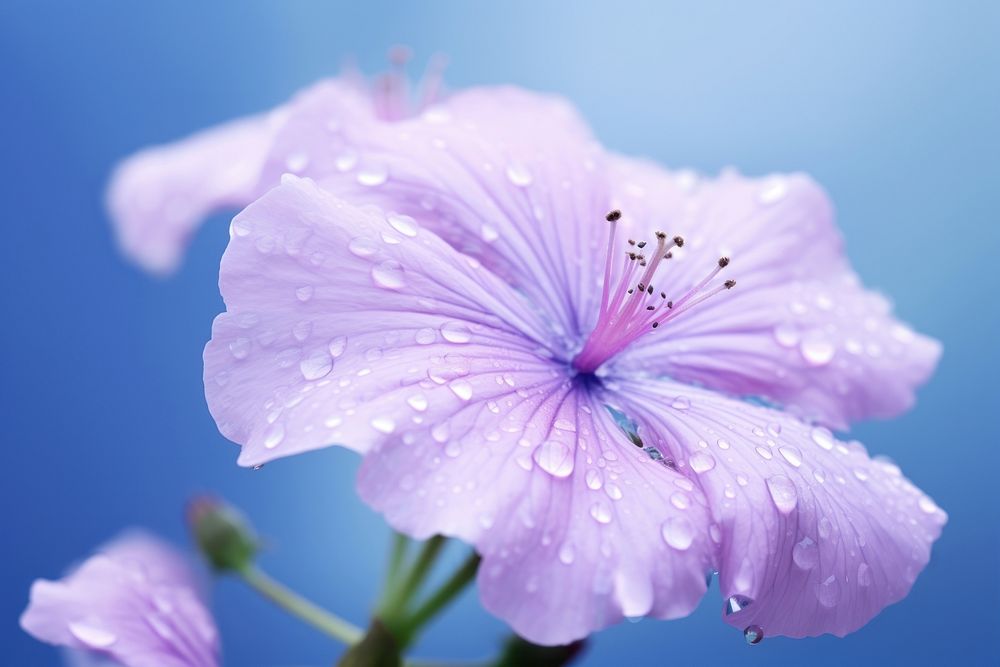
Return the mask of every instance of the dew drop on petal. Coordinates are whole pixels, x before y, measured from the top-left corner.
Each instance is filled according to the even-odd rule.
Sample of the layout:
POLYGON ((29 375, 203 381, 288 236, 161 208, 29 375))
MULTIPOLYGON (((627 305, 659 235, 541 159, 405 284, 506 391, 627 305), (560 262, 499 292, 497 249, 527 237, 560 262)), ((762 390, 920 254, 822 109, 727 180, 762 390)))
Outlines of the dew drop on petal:
POLYGON ((370 423, 375 430, 385 434, 390 434, 394 431, 396 426, 393 419, 386 417, 376 417, 371 420, 370 423))
POLYGON ((384 184, 388 178, 388 168, 382 164, 370 164, 362 167, 358 172, 356 176, 357 182, 361 185, 369 187, 375 187, 384 184))
POLYGON ((314 290, 313 286, 309 285, 305 285, 296 289, 296 297, 299 301, 304 303, 310 300, 314 294, 314 290))
POLYGON ((758 625, 749 625, 744 630, 744 636, 747 643, 753 645, 760 643, 764 636, 762 628, 758 625))
POLYGON ((799 343, 800 337, 798 329, 792 325, 787 323, 783 323, 775 326, 773 330, 773 336, 776 342, 781 346, 785 348, 793 348, 799 343))
POLYGON ((348 244, 348 248, 351 253, 358 257, 364 258, 372 256, 378 251, 378 247, 374 240, 364 237, 358 237, 351 240, 348 244))
POLYGON ((523 164, 517 163, 512 163, 507 166, 506 172, 507 176, 511 183, 520 187, 526 187, 532 183, 533 177, 531 173, 523 164))
POLYGON ((575 559, 575 549, 572 544, 566 543, 560 549, 558 555, 559 561, 566 565, 569 565, 573 563, 575 559))
POLYGON ((817 545, 810 537, 805 537, 794 546, 792 555, 794 563, 800 568, 804 570, 811 570, 817 565, 819 556, 817 545))
POLYGON ((407 237, 416 237, 418 230, 418 224, 412 217, 405 215, 394 213, 387 214, 387 221, 393 229, 407 237))
POLYGON ((796 447, 789 445, 784 445, 779 448, 779 452, 788 463, 794 467, 798 467, 801 466, 802 462, 801 452, 796 447))
POLYGON ((85 621, 69 622, 67 627, 71 634, 79 641, 89 648, 96 650, 101 650, 106 649, 114 645, 118 640, 117 635, 105 629, 91 623, 85 621))
POLYGON ((470 342, 472 336, 468 326, 461 322, 453 321, 444 324, 440 330, 442 336, 446 341, 457 344, 464 344, 470 342))
POLYGON ((403 268, 399 263, 393 260, 386 260, 373 267, 371 273, 374 283, 378 286, 387 289, 391 289, 395 290, 400 289, 405 285, 403 268))
POLYGON ((783 475, 775 475, 767 479, 766 484, 774 504, 780 513, 784 514, 788 514, 794 510, 797 504, 797 493, 793 482, 787 477, 783 475))
POLYGON ((834 575, 831 575, 824 580, 816 585, 816 595, 817 599, 822 606, 829 608, 836 606, 840 598, 840 588, 834 575))
POLYGON ((811 366, 823 366, 827 364, 832 360, 835 353, 835 347, 822 333, 810 333, 805 336, 799 345, 800 352, 804 360, 811 366))
POLYGON ((407 404, 413 409, 419 412, 422 412, 426 410, 428 406, 428 402, 425 396, 421 394, 415 394, 406 399, 407 404))
POLYGON ((869 565, 863 562, 858 565, 857 574, 857 581, 859 586, 863 587, 867 587, 871 585, 871 574, 869 565))
POLYGON ((689 459, 689 463, 693 471, 699 474, 712 470, 716 464, 715 458, 710 453, 702 451, 696 451, 689 459))
POLYGON ((592 490, 599 490, 603 484, 602 473, 597 468, 589 468, 585 474, 585 481, 588 487, 592 490))
POLYGON ((682 396, 678 396, 672 401, 671 406, 674 410, 684 411, 689 409, 691 405, 690 400, 686 397, 682 396))
POLYGON ((251 342, 249 338, 241 337, 233 340, 229 345, 230 352, 235 359, 241 360, 248 357, 251 347, 251 342))
POLYGON ((810 434, 811 438, 815 444, 828 451, 833 449, 834 445, 834 439, 832 434, 827 428, 820 426, 812 427, 810 434))
POLYGON ((285 435, 285 431, 283 423, 279 422, 272 425, 266 433, 263 444, 268 449, 272 449, 278 446, 282 441, 285 435))
POLYGON ((593 504, 590 509, 590 516, 596 521, 601 524, 609 524, 613 518, 610 510, 607 505, 599 501, 593 504))
POLYGON ((494 226, 484 223, 481 227, 480 233, 483 240, 488 243, 492 243, 499 239, 499 231, 494 226))
POLYGON ((462 380, 454 380, 448 385, 452 392, 459 398, 464 401, 467 401, 471 399, 473 394, 473 390, 472 386, 468 381, 462 380))
POLYGON ((301 361, 299 365, 300 372, 305 380, 311 381, 320 379, 326 376, 332 370, 333 362, 327 350, 321 350, 312 354, 301 361))
POLYGON ((559 478, 564 478, 570 475, 574 468, 574 460, 573 453, 567 445, 562 442, 554 440, 547 440, 539 445, 533 452, 533 459, 540 468, 552 476, 559 478))
POLYGON ((328 351, 330 356, 335 359, 341 356, 346 349, 347 343, 347 339, 344 335, 331 339, 328 346, 328 351))
POLYGON ((677 517, 673 517, 663 522, 661 526, 661 535, 665 543, 671 547, 679 551, 687 550, 693 542, 694 536, 694 530, 690 521, 686 517, 681 516, 677 517))

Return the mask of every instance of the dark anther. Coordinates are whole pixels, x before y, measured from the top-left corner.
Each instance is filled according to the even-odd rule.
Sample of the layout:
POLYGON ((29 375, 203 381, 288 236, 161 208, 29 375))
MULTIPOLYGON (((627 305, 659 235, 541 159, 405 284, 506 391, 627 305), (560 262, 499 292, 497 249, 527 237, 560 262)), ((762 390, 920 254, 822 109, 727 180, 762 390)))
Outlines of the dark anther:
POLYGON ((662 240, 666 238, 666 234, 664 232, 660 231, 656 231, 655 234, 656 238, 662 240))
POLYGON ((616 221, 620 219, 622 215, 621 210, 615 209, 606 214, 606 219, 608 222, 612 222, 616 221))
POLYGON ((652 328, 657 328, 659 324, 659 322, 653 322, 652 324, 652 328))
POLYGON ((634 261, 635 260, 637 256, 636 253, 632 252, 628 252, 630 253, 627 253, 629 258, 634 261))
POLYGON ((645 260, 644 259, 639 262, 640 266, 641 266, 645 267, 647 264, 645 260))
POLYGON ((630 289, 627 290, 628 295, 629 294, 633 294, 634 290, 630 288, 630 289))
POLYGON ((637 247, 641 249, 645 247, 646 246, 646 242, 645 241, 641 241, 637 243, 637 247))
POLYGON ((735 280, 727 280, 724 284, 725 288, 730 289, 735 286, 736 282, 735 280))
POLYGON ((673 305, 673 303, 672 301, 668 301, 667 304, 668 309, 672 309, 673 305))
POLYGON ((654 291, 654 289, 652 285, 649 285, 646 290, 648 294, 652 295, 654 291))
POLYGON ((664 256, 664 259, 671 259, 673 256, 671 252, 667 252, 664 256))
POLYGON ((646 307, 646 310, 649 311, 655 310, 655 307, 651 305, 646 307))
POLYGON ((718 264, 720 268, 723 268, 727 266, 730 262, 730 258, 728 257, 722 257, 718 260, 718 264))
POLYGON ((632 239, 628 239, 628 244, 631 246, 635 246, 636 244, 636 242, 632 239))
POLYGON ((679 236, 674 236, 673 240, 677 247, 683 247, 684 243, 684 241, 683 237, 679 236))
POLYGON ((645 286, 644 283, 639 282, 637 287, 639 291, 643 291, 645 290, 645 286))

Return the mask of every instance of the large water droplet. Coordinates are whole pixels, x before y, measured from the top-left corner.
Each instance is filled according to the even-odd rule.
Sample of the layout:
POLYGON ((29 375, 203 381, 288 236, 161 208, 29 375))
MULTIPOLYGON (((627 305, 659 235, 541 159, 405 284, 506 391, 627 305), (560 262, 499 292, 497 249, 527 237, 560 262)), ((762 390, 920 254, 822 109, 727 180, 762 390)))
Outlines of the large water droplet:
POLYGON ((604 524, 610 523, 612 519, 612 515, 610 510, 606 504, 600 501, 593 503, 590 509, 590 514, 593 519, 599 523, 604 524))
POLYGON ((373 267, 371 272, 372 278, 377 286, 387 289, 400 289, 405 285, 403 268, 399 263, 393 260, 386 260, 373 267))
POLYGON ((442 337, 449 342, 459 344, 464 344, 469 342, 472 337, 471 333, 467 325, 461 322, 456 321, 452 321, 444 324, 440 329, 442 337))
POLYGON ((428 406, 428 402, 425 396, 421 394, 415 394, 407 398, 407 404, 413 409, 419 412, 422 412, 426 410, 428 406))
POLYGON ((821 333, 811 332, 804 337, 800 345, 800 352, 803 358, 809 365, 816 366, 823 366, 829 363, 833 358, 836 349, 832 342, 821 333))
POLYGON ((459 398, 465 401, 471 400, 473 393, 473 387, 468 381, 462 380, 454 380, 449 385, 449 387, 454 394, 459 398))
POLYGON ((773 502, 778 511, 783 514, 788 514, 794 510, 797 504, 797 492, 793 482, 787 477, 783 475, 776 475, 767 479, 766 483, 773 502))
POLYGON ((554 477, 563 478, 569 476, 574 468, 574 458, 573 453, 567 445, 560 441, 554 440, 547 440, 539 445, 533 452, 533 459, 540 468, 554 477))
POLYGON ((575 559, 575 549, 571 544, 567 543, 560 548, 558 555, 559 561, 566 565, 569 565, 573 563, 575 559))
POLYGON ((816 585, 816 597, 821 605, 828 608, 834 607, 839 602, 840 596, 840 588, 834 575, 831 575, 823 581, 816 585))
POLYGON ((356 176, 357 182, 363 186, 372 187, 378 186, 384 184, 388 178, 388 168, 382 164, 366 164, 358 172, 356 176))
POLYGON ((589 468, 585 475, 585 481, 588 487, 593 490, 599 490, 603 484, 602 474, 597 468, 589 468))
POLYGON ((118 640, 117 635, 97 625, 84 621, 77 621, 68 623, 68 629, 73 636, 90 649, 101 650, 106 649, 114 645, 118 640))
POLYGON ((788 463, 794 467, 799 467, 802 463, 801 452, 793 446, 789 445, 784 445, 779 448, 779 452, 788 463))
POLYGON ((828 451, 833 449, 835 441, 831 432, 827 428, 820 426, 812 428, 810 433, 811 437, 815 444, 828 451))
POLYGON ((394 213, 387 214, 387 220, 391 227, 405 236, 414 237, 418 234, 418 223, 410 216, 394 213))
POLYGON ((370 423, 375 430, 385 434, 391 434, 395 429, 396 425, 393 419, 386 417, 376 417, 371 420, 370 423))
POLYGON ((531 172, 521 163, 511 163, 506 170, 507 178, 515 185, 521 187, 525 187, 531 184, 533 179, 531 172))
POLYGON ((758 625, 749 625, 744 630, 744 637, 748 644, 753 645, 758 644, 763 639, 764 635, 762 628, 758 625))
POLYGON ((332 339, 328 346, 328 351, 330 356, 335 359, 341 356, 346 349, 347 343, 347 338, 344 336, 340 336, 332 339))
POLYGON ((817 545, 810 537, 805 537, 793 547, 793 560, 798 567, 805 570, 811 570, 817 565, 819 556, 817 545))
POLYGON ((494 226, 484 223, 481 227, 480 233, 483 240, 488 243, 494 243, 499 237, 499 231, 494 226))
POLYGON ((230 352, 234 358, 241 360, 248 357, 251 347, 251 341, 249 338, 241 337, 233 340, 229 345, 230 352))
POLYGON ((694 530, 690 521, 685 517, 672 517, 661 524, 661 535, 664 542, 674 549, 681 551, 687 550, 693 542, 694 536, 694 530))
POLYGON ((712 470, 716 464, 716 460, 709 452, 697 451, 689 457, 689 463, 693 471, 699 474, 712 470))
POLYGON ((378 250, 378 245, 374 240, 364 237, 358 237, 351 240, 348 244, 348 248, 353 255, 364 258, 374 255, 378 250))
POLYGON ((283 424, 279 422, 272 425, 265 434, 263 445, 268 449, 272 449, 278 446, 282 441, 285 435, 285 430, 283 424))
POLYGON ((728 616, 739 613, 748 607, 753 604, 753 600, 747 596, 741 595, 734 595, 727 598, 724 608, 724 614, 728 616))
POLYGON ((302 360, 299 365, 300 371, 304 379, 311 381, 320 379, 329 374, 333 366, 333 361, 327 350, 319 350, 302 360))

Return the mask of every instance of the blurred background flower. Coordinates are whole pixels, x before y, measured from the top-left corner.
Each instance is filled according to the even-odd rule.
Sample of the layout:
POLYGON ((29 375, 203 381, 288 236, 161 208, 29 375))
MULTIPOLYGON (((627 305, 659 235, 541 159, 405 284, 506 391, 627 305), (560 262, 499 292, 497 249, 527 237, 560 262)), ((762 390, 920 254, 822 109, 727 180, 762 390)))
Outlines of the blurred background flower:
MULTIPOLYGON (((3 74, 5 223, 2 394, 7 455, 2 486, 11 548, 5 556, 0 630, 9 664, 52 665, 57 656, 16 627, 29 585, 35 577, 57 578, 67 562, 126 525, 144 524, 178 542, 183 538, 181 507, 193 490, 213 489, 234 500, 276 546, 260 557, 269 570, 360 624, 365 621, 383 569, 389 533, 353 492, 356 457, 333 448, 250 472, 233 464, 238 450, 218 434, 203 402, 201 351, 221 302, 216 288, 219 258, 229 236, 223 215, 199 231, 179 272, 167 282, 150 278, 121 259, 102 205, 104 183, 112 164, 141 146, 175 139, 227 119, 271 108, 309 82, 337 72, 343 59, 353 54, 366 72, 381 70, 387 48, 399 42, 413 46, 418 69, 433 52, 450 56, 449 85, 508 82, 563 94, 579 106, 603 143, 614 149, 712 173, 731 163, 750 174, 797 170, 809 172, 830 191, 853 263, 866 283, 894 295, 898 315, 944 343, 946 352, 934 381, 919 393, 917 409, 897 420, 857 425, 851 434, 895 460, 951 514, 930 566, 908 598, 847 639, 768 640, 750 652, 740 635, 719 622, 716 591, 689 619, 619 626, 602 634, 581 664, 656 664, 668 653, 672 663, 864 664, 881 660, 947 662, 959 643, 967 663, 986 662, 994 652, 998 508, 988 491, 1000 457, 975 419, 997 408, 998 355, 991 352, 1000 317, 988 300, 990 263, 1000 240, 994 159, 1000 146, 1000 55, 993 36, 1000 11, 988 3, 845 3, 825 7, 776 2, 756 7, 709 3, 697 8, 662 3, 504 4, 274 3, 135 5, 107 2, 77 5, 15 1, 0 6, 0 70, 3 74)), ((230 664, 328 664, 338 647, 226 579, 214 593, 215 610, 230 664)), ((505 633, 469 593, 417 644, 419 654, 477 657, 505 633)))

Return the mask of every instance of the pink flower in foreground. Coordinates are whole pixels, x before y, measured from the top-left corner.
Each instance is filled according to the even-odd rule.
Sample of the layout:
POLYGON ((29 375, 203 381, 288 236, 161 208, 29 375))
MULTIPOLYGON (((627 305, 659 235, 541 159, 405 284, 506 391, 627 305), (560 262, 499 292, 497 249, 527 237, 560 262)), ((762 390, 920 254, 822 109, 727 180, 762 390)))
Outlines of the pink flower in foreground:
POLYGON ((77 650, 101 659, 100 664, 113 664, 128 667, 213 667, 220 664, 218 634, 212 618, 199 594, 194 575, 184 558, 170 547, 154 538, 133 533, 109 544, 59 581, 38 580, 32 586, 30 603, 20 619, 21 627, 39 640, 77 650))
MULTIPOLYGON (((863 289, 846 261, 827 199, 801 174, 748 180, 732 172, 709 180, 604 153, 568 105, 511 88, 470 90, 426 109, 419 117, 390 124, 344 114, 344 99, 316 99, 284 124, 262 167, 268 184, 291 165, 297 173, 235 217, 219 280, 228 311, 217 318, 204 357, 208 403, 223 433, 243 446, 240 463, 250 465, 338 443, 364 454, 359 492, 399 530, 419 538, 441 533, 467 540, 483 555, 478 581, 484 605, 537 643, 564 643, 629 616, 680 617, 693 610, 706 589, 706 574, 718 570, 726 619, 750 638, 849 633, 909 591, 947 517, 888 461, 871 459, 859 442, 840 443, 829 431, 863 418, 892 416, 912 405, 914 388, 933 372, 940 346, 893 319, 886 300, 863 289), (747 402, 739 397, 762 397, 782 411, 747 402), (603 220, 611 208, 625 212, 621 220, 603 220)), ((174 196, 174 182, 149 183, 155 198, 174 196)), ((184 193, 197 201, 199 183, 190 181, 184 193)))
MULTIPOLYGON (((309 155, 284 149, 287 126, 309 120, 328 135, 335 146, 341 125, 365 122, 391 122, 413 115, 442 97, 442 60, 433 58, 414 96, 402 68, 410 56, 404 48, 397 48, 390 52, 393 70, 369 82, 351 68, 338 78, 324 80, 297 94, 291 101, 269 112, 223 124, 176 143, 147 149, 124 161, 115 172, 106 198, 122 250, 142 267, 156 273, 169 273, 177 267, 189 238, 209 213, 243 207, 277 184, 281 173, 305 170, 309 155), (269 156, 281 153, 281 164, 268 164, 269 156)), ((355 160, 347 150, 337 151, 337 168, 344 168, 355 160)))

